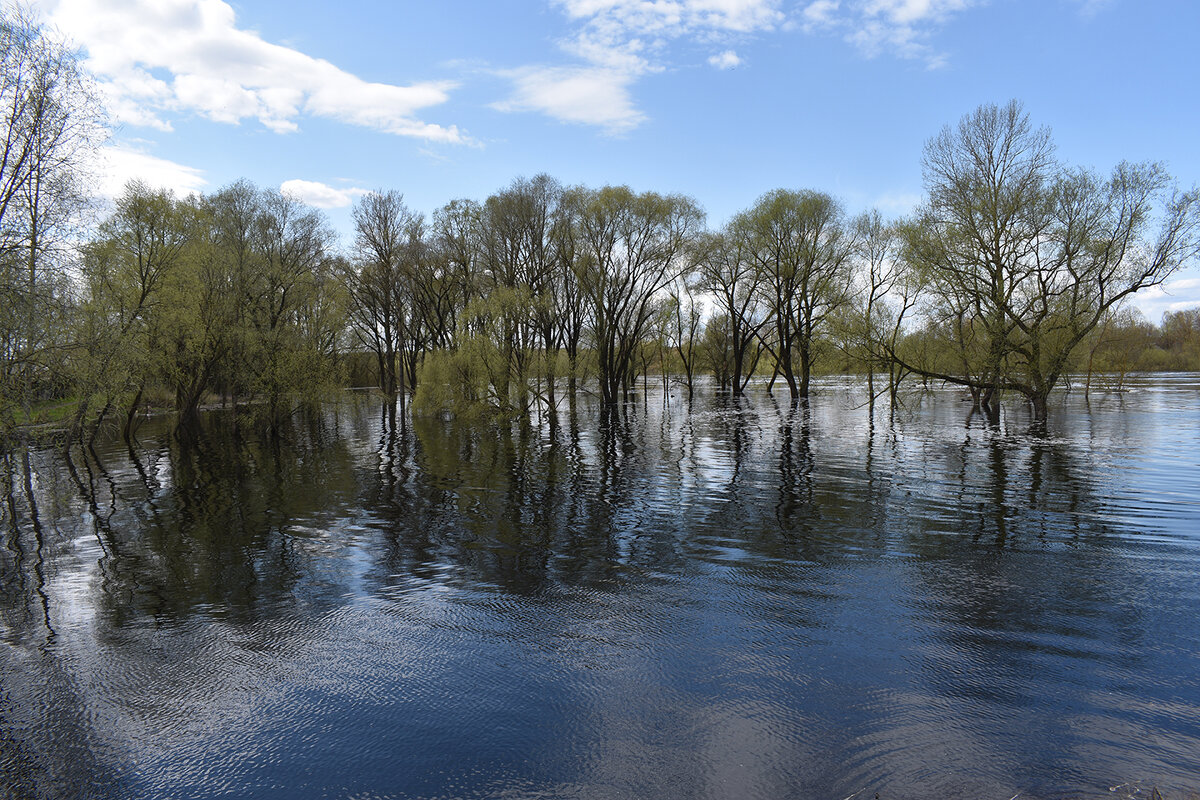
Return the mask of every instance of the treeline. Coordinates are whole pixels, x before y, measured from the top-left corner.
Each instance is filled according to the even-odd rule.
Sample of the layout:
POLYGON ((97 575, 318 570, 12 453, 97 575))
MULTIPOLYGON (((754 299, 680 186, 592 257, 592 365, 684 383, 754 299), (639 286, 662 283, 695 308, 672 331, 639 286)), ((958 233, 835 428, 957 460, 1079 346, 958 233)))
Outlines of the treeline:
POLYGON ((147 405, 172 407, 186 426, 205 402, 223 401, 273 423, 340 386, 371 380, 384 393, 425 410, 524 416, 585 391, 612 405, 648 374, 679 381, 688 392, 706 374, 736 396, 756 374, 797 399, 807 395, 815 372, 866 373, 871 395, 891 395, 910 374, 961 385, 991 414, 1004 394, 1019 394, 1044 419, 1050 392, 1069 375, 1200 368, 1200 310, 1167 315, 1161 329, 1137 318, 1126 301, 1196 258, 1200 207, 1196 191, 1179 192, 1159 164, 1121 164, 1108 177, 1060 163, 1046 130, 1035 129, 1018 104, 981 107, 929 141, 923 157, 926 199, 908 219, 886 220, 876 211, 852 217, 837 199, 821 191, 777 189, 712 231, 694 199, 618 187, 565 186, 545 175, 520 179, 482 201, 454 200, 425 217, 393 190, 365 195, 353 209, 354 241, 343 249, 322 215, 289 196, 240 182, 208 195, 182 198, 134 182, 90 232, 70 229, 87 200, 80 188, 89 129, 83 113, 94 102, 69 53, 19 18, 3 24, 5 151, 0 155, 0 426, 5 432, 54 406, 78 435, 117 426, 129 436, 147 405))
MULTIPOLYGON (((851 218, 834 198, 815 191, 773 191, 717 231, 704 230, 702 213, 691 199, 608 188, 564 187, 546 175, 517 181, 483 201, 455 200, 424 219, 395 192, 367 194, 354 209, 355 242, 345 255, 322 215, 288 196, 240 182, 207 196, 180 197, 132 183, 79 252, 73 281, 57 299, 57 330, 42 333, 43 347, 55 356, 23 374, 25 397, 32 401, 73 398, 70 422, 79 430, 109 423, 130 435, 147 404, 171 407, 185 425, 206 400, 244 405, 268 421, 279 421, 305 402, 319 401, 340 386, 370 380, 386 395, 415 399, 420 410, 526 415, 585 389, 611 404, 648 375, 678 381, 689 393, 700 375, 714 376, 720 388, 739 395, 756 374, 796 397, 806 397, 814 372, 866 372, 872 390, 895 395, 902 377, 940 371, 957 378, 987 363, 969 314, 944 319, 945 307, 929 302, 931 267, 911 262, 912 221, 888 224, 875 212, 851 218)), ((1043 343, 1070 356, 1059 369, 1110 382, 1131 370, 1200 368, 1200 308, 1166 315, 1161 329, 1114 303, 1076 344, 1059 343, 1050 318, 1043 343)))

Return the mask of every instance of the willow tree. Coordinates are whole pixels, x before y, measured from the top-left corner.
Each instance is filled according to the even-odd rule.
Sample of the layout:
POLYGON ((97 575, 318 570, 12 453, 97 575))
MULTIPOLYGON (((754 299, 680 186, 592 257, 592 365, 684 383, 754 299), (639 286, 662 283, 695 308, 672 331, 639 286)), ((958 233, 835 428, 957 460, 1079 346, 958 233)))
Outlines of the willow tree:
POLYGON ((151 189, 139 182, 130 182, 115 203, 115 210, 100 226, 96 238, 85 247, 82 260, 83 300, 75 333, 79 343, 74 359, 76 388, 83 398, 75 413, 74 426, 79 431, 91 412, 99 410, 95 422, 97 428, 112 409, 132 397, 128 408, 136 408, 143 391, 158 366, 155 316, 162 306, 165 287, 179 269, 195 227, 185 220, 186 208, 168 191, 151 189))
MULTIPOLYGON (((205 394, 211 390, 219 370, 233 351, 238 338, 237 272, 233 268, 235 263, 217 244, 212 208, 201 199, 194 196, 177 202, 174 222, 184 243, 176 265, 164 281, 160 299, 149 320, 152 362, 156 367, 146 380, 159 379, 173 395, 180 425, 194 422, 205 394)), ((134 430, 141 392, 126 411, 125 435, 128 439, 134 430)))
POLYGON ((752 208, 737 215, 732 224, 737 236, 745 238, 744 253, 759 275, 759 285, 770 314, 769 334, 759 337, 775 358, 777 372, 783 375, 793 398, 808 396, 815 351, 815 337, 827 321, 850 297, 852 256, 855 252, 855 233, 839 203, 827 194, 810 190, 794 191, 779 189, 762 196, 752 208))
POLYGON ((291 196, 274 191, 263 190, 254 227, 254 240, 257 257, 247 285, 248 339, 241 368, 247 374, 253 395, 264 401, 267 417, 273 428, 300 403, 320 397, 335 384, 335 355, 326 327, 342 325, 340 320, 326 314, 319 328, 311 326, 313 316, 328 302, 325 293, 336 291, 332 278, 334 234, 323 216, 291 196))
POLYGON ((970 388, 993 414, 997 391, 1013 391, 1027 398, 1036 421, 1046 419, 1048 397, 1069 366, 1072 354, 1110 311, 1135 292, 1159 284, 1200 252, 1200 194, 1177 191, 1161 165, 1120 163, 1108 178, 1057 161, 1048 130, 1034 128, 1019 102, 982 106, 926 143, 923 164, 928 198, 913 224, 906 228, 905 257, 926 281, 928 310, 960 355, 959 369, 925 363, 904 362, 909 369, 970 388))
POLYGON ((717 378, 723 389, 729 383, 734 396, 740 396, 754 372, 762 352, 760 336, 770 320, 762 291, 763 273, 759 271, 749 253, 750 243, 745 229, 734 223, 720 232, 707 234, 700 241, 698 267, 698 287, 713 295, 721 321, 707 340, 711 349, 724 341, 730 350, 713 363, 721 364, 717 378))
POLYGON ((490 299, 488 325, 505 363, 497 393, 502 397, 508 398, 510 385, 516 406, 528 411, 530 378, 535 374, 547 381, 548 393, 545 398, 550 405, 554 404, 555 361, 560 342, 557 305, 554 290, 561 261, 557 230, 563 223, 560 207, 563 189, 553 178, 543 174, 530 179, 518 179, 505 189, 487 198, 480 213, 480 239, 485 287, 490 299))
POLYGON ((657 295, 691 266, 684 259, 692 251, 689 246, 703 224, 703 213, 692 199, 677 195, 665 196, 650 192, 638 194, 623 186, 570 190, 563 202, 570 210, 575 242, 573 266, 589 316, 588 323, 596 356, 602 403, 614 405, 631 381, 637 349, 652 320, 657 295))

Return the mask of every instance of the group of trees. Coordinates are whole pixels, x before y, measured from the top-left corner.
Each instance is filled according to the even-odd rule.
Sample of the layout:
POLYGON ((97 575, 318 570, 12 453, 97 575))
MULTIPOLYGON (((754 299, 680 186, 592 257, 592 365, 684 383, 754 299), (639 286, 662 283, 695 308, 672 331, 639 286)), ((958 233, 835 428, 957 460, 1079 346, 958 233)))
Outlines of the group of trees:
POLYGON ((344 327, 333 234, 321 216, 292 197, 239 182, 211 195, 176 199, 172 194, 130 183, 94 236, 82 249, 80 293, 75 313, 77 338, 64 365, 81 397, 74 414, 77 428, 89 419, 93 428, 117 411, 128 436, 147 393, 167 393, 183 423, 194 417, 204 397, 215 392, 237 405, 238 399, 255 400, 273 423, 293 410, 298 401, 318 397, 334 386, 344 327))
POLYGON ((427 217, 407 207, 398 191, 368 193, 354 207, 354 243, 343 253, 323 216, 286 195, 240 182, 209 195, 182 198, 134 182, 88 234, 77 230, 87 200, 81 181, 99 126, 88 84, 73 53, 17 14, 0 18, 0 387, 0 431, 8 431, 39 402, 68 397, 75 431, 110 423, 130 434, 147 402, 171 405, 185 424, 208 397, 245 405, 273 422, 353 375, 369 375, 383 393, 430 408, 526 415, 587 390, 614 405, 642 374, 676 375, 690 393, 697 375, 710 372, 723 390, 741 394, 754 374, 782 383, 793 398, 807 397, 813 372, 821 367, 866 372, 872 401, 880 373, 894 402, 899 379, 912 374, 963 386, 989 412, 1005 392, 1026 398, 1036 418, 1045 418, 1049 394, 1069 373, 1130 367, 1116 363, 1137 339, 1153 366, 1197 367, 1200 327, 1194 311, 1169 316, 1161 333, 1130 317, 1126 299, 1161 282, 1200 252, 1200 196, 1178 191, 1158 164, 1120 164, 1108 178, 1057 161, 1048 131, 1035 129, 1019 105, 983 106, 928 142, 923 161, 927 198, 911 217, 889 222, 873 211, 852 218, 834 197, 819 191, 772 190, 717 230, 709 230, 694 199, 618 187, 565 186, 545 175, 519 180, 482 201, 454 200, 427 217))
MULTIPOLYGON (((990 414, 1004 392, 1025 397, 1036 419, 1045 419, 1050 394, 1070 372, 1103 368, 1119 333, 1136 326, 1123 303, 1137 291, 1159 284, 1200 252, 1200 199, 1196 191, 1178 192, 1160 165, 1122 163, 1107 178, 1056 161, 1048 131, 1035 129, 1018 103, 983 107, 929 141, 923 160, 928 199, 911 218, 888 224, 875 211, 852 219, 835 199, 818 191, 772 190, 718 231, 703 231, 701 213, 689 199, 634 193, 624 188, 563 188, 546 176, 518 182, 480 204, 457 201, 436 214, 429 232, 395 195, 371 196, 359 207, 359 276, 373 275, 379 259, 369 211, 390 203, 392 219, 403 220, 411 261, 395 284, 414 306, 396 325, 415 334, 404 352, 412 386, 423 352, 434 352, 427 400, 445 405, 484 402, 500 410, 529 410, 530 398, 553 405, 557 368, 565 354, 569 377, 577 378, 582 340, 603 401, 611 404, 649 364, 679 373, 690 391, 694 375, 706 368, 737 395, 752 375, 770 370, 770 387, 781 378, 794 398, 807 396, 817 355, 834 351, 843 367, 867 372, 872 399, 875 373, 882 370, 894 400, 898 380, 907 373, 960 385, 990 414)), ((1166 319, 1181 354, 1190 330, 1187 314, 1166 319)), ((378 304, 360 322, 379 319, 378 304)), ((363 329, 378 340, 378 324, 363 329)))

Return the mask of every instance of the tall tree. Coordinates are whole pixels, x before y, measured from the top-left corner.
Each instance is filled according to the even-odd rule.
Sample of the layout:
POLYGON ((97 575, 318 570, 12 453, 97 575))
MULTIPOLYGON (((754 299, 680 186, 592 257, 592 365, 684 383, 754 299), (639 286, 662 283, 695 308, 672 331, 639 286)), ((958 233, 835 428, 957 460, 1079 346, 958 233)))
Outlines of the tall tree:
POLYGON ((847 224, 842 206, 829 195, 809 190, 793 191, 779 189, 766 194, 750 209, 738 215, 733 224, 747 240, 746 251, 758 272, 771 319, 769 336, 760 337, 775 358, 777 370, 784 376, 793 398, 808 396, 815 351, 815 337, 828 318, 850 298, 851 266, 856 241, 853 228, 847 224))
POLYGON ((711 347, 721 342, 728 342, 729 353, 721 358, 720 383, 724 389, 727 377, 734 396, 740 396, 754 372, 762 352, 761 334, 770 321, 762 290, 764 275, 750 256, 749 230, 735 222, 719 232, 707 234, 701 238, 698 265, 698 287, 714 295, 723 323, 713 330, 722 332, 720 336, 713 332, 708 340, 711 347))
POLYGON ((86 289, 78 333, 82 346, 78 357, 76 381, 83 398, 77 409, 73 425, 79 430, 91 411, 100 408, 94 425, 99 426, 113 406, 132 395, 134 407, 157 365, 154 316, 161 306, 165 286, 179 266, 194 229, 181 219, 181 206, 170 191, 152 190, 138 182, 131 182, 116 202, 113 214, 101 224, 97 238, 86 247, 82 266, 86 289))
POLYGON ((354 208, 355 238, 354 258, 349 273, 345 275, 353 331, 358 340, 375 354, 380 388, 386 395, 394 397, 400 387, 398 375, 399 355, 406 338, 406 328, 413 324, 410 311, 412 296, 411 253, 415 239, 421 239, 423 224, 419 215, 409 210, 398 192, 389 191, 385 193, 373 192, 362 197, 354 208))
MULTIPOLYGON (((220 367, 229 357, 238 338, 238 296, 234 263, 216 244, 212 210, 201 198, 193 196, 176 203, 175 223, 186 239, 176 265, 164 282, 161 302, 149 321, 151 346, 159 368, 149 377, 161 380, 174 396, 181 425, 194 421, 205 393, 211 389, 220 367)), ((128 408, 124 432, 127 438, 132 434, 141 396, 140 391, 128 408)))
POLYGON ((506 310, 493 320, 499 348, 507 366, 498 394, 507 398, 511 382, 517 404, 524 408, 529 402, 528 388, 536 364, 541 366, 536 375, 547 380, 549 394, 546 399, 553 405, 554 365, 559 343, 558 309, 554 302, 554 282, 560 262, 558 228, 562 224, 559 207, 563 191, 558 182, 542 173, 532 179, 518 179, 507 188, 489 197, 483 205, 480 228, 484 271, 490 292, 495 295, 510 295, 513 302, 501 302, 492 306, 493 311, 506 310))
POLYGON ((963 368, 951 371, 924 364, 905 364, 917 371, 971 388, 993 413, 996 391, 1015 391, 1029 401, 1035 420, 1045 420, 1049 395, 1070 363, 1071 354, 1112 309, 1138 290, 1159 284, 1200 252, 1200 194, 1196 191, 1178 192, 1160 164, 1120 164, 1106 180, 1089 171, 1060 164, 1054 157, 1049 131, 1034 128, 1020 104, 984 105, 927 143, 923 163, 928 198, 915 223, 906 228, 906 258, 927 279, 930 314, 952 324, 941 328, 955 336, 963 368))
POLYGON ((268 420, 274 428, 304 400, 321 395, 331 384, 335 374, 332 354, 322 347, 328 338, 305 325, 316 304, 323 302, 322 291, 332 288, 331 273, 334 236, 322 215, 291 196, 274 191, 263 191, 254 230, 255 244, 260 255, 249 285, 249 342, 245 353, 247 361, 244 365, 253 393, 264 401, 268 420))
MULTIPOLYGON (((679 357, 689 398, 693 398, 695 377, 701 343, 702 319, 702 309, 701 304, 695 293, 695 286, 683 276, 671 286, 666 310, 667 316, 666 339, 675 350, 679 357)), ((664 362, 664 381, 666 378, 666 371, 664 362)))
POLYGON ((855 218, 857 275, 856 307, 847 343, 867 369, 869 403, 873 405, 876 399, 875 374, 878 368, 888 369, 888 390, 893 406, 897 400, 897 385, 903 370, 886 354, 895 348, 902 334, 906 317, 915 305, 917 296, 917 277, 900 257, 900 236, 896 225, 886 223, 876 209, 855 218))
POLYGON ((63 313, 68 286, 66 243, 74 220, 86 200, 81 176, 103 134, 102 119, 76 53, 50 35, 20 9, 0 7, 0 436, 14 404, 27 403, 52 385, 54 363, 61 361, 62 333, 66 328, 63 313))
POLYGON ((690 266, 681 260, 689 254, 689 246, 703 222, 703 213, 692 199, 678 195, 665 196, 650 192, 637 194, 626 187, 607 187, 597 190, 573 189, 567 201, 576 231, 576 259, 574 264, 582 295, 588 307, 590 329, 597 358, 602 402, 614 405, 631 380, 637 348, 650 323, 657 294, 690 266))

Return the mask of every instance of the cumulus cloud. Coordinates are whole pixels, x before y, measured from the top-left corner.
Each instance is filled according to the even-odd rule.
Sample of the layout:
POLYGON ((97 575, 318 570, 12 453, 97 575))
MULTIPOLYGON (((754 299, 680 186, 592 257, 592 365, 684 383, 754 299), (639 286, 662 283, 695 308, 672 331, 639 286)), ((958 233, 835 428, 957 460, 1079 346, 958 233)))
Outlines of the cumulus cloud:
POLYGON ((501 73, 513 80, 514 92, 510 98, 493 106, 500 111, 532 111, 541 112, 565 122, 598 126, 611 133, 620 133, 636 127, 645 117, 634 107, 628 88, 636 76, 625 71, 600 67, 530 67, 501 73))
POLYGON ((99 195, 111 199, 120 195, 129 181, 138 180, 153 188, 169 189, 180 195, 201 192, 207 183, 201 170, 144 153, 128 147, 118 146, 109 146, 100 149, 97 171, 98 177, 96 188, 99 195))
MULTIPOLYGON (((778 0, 554 0, 554 4, 579 26, 573 34, 559 43, 562 50, 583 62, 567 66, 557 65, 528 66, 499 73, 513 82, 513 95, 492 107, 505 111, 537 111, 566 122, 596 125, 610 133, 623 133, 639 125, 646 116, 634 106, 631 85, 644 76, 664 69, 658 58, 670 42, 683 39, 709 44, 729 38, 771 30, 786 22, 778 0)), ((742 62, 735 52, 730 49, 708 60, 714 66, 727 69, 742 62)))
POLYGON ((1170 280, 1161 285, 1148 288, 1135 294, 1132 298, 1132 303, 1150 320, 1156 322, 1161 319, 1164 313, 1194 308, 1200 306, 1200 268, 1192 267, 1177 274, 1170 280))
POLYGON ((340 208, 350 206, 355 198, 369 193, 369 189, 351 188, 340 189, 320 182, 297 179, 293 179, 283 182, 280 186, 280 192, 290 195, 311 206, 322 209, 340 208))
POLYGON ((264 40, 256 33, 238 28, 233 8, 222 0, 45 0, 50 22, 87 50, 87 65, 97 76, 116 121, 170 131, 169 113, 194 112, 218 122, 234 124, 252 118, 280 134, 296 130, 302 115, 317 116, 398 135, 440 142, 465 142, 467 137, 456 127, 423 122, 416 112, 446 102, 454 82, 421 82, 405 86, 368 82, 324 60, 264 40))
POLYGON ((715 68, 724 70, 735 68, 743 63, 742 59, 738 55, 734 50, 727 50, 709 57, 708 63, 715 68))

